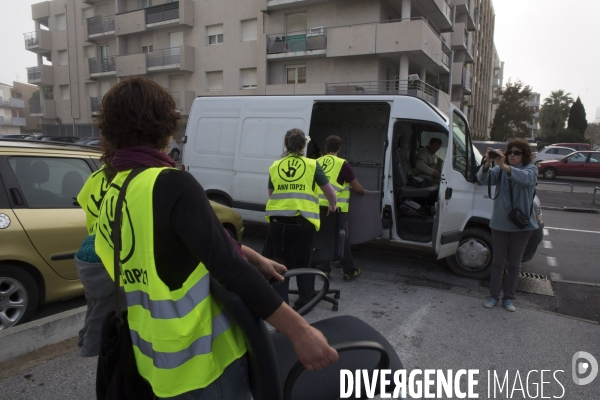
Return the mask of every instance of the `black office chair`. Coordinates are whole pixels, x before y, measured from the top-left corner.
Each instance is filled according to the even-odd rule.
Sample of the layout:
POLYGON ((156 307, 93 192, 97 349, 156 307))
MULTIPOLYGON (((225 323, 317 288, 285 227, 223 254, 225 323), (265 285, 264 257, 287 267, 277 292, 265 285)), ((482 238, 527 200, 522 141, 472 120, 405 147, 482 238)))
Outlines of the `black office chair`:
MULTIPOLYGON (((334 317, 317 322, 311 325, 322 332, 332 347, 336 349, 340 356, 339 362, 323 370, 304 373, 304 368, 298 360, 290 341, 281 333, 269 333, 264 323, 254 315, 239 296, 227 290, 211 277, 211 295, 217 299, 231 318, 241 329, 245 337, 248 350, 249 383, 254 400, 329 400, 338 399, 340 395, 340 369, 346 369, 352 371, 359 369, 389 369, 395 371, 403 368, 400 360, 391 344, 378 332, 360 319, 350 316, 334 317)), ((326 293, 329 287, 327 278, 325 279, 323 288, 309 304, 318 302, 326 293)), ((286 278, 313 270, 307 269, 296 269, 285 273, 286 278)), ((385 391, 393 392, 393 381, 385 391)), ((379 391, 380 385, 377 381, 375 386, 379 391)), ((362 394, 366 393, 363 385, 362 394)))
MULTIPOLYGON (((344 244, 345 232, 341 227, 341 217, 339 212, 332 213, 328 211, 328 207, 321 206, 320 209, 320 230, 316 233, 313 245, 313 251, 311 261, 311 266, 323 262, 339 261, 344 250, 344 244)), ((324 296, 321 300, 331 303, 333 311, 338 311, 338 301, 340 298, 340 290, 336 289, 329 289, 326 294, 334 297, 324 296)), ((300 315, 304 315, 313 308, 317 302, 309 302, 297 311, 300 315)), ((325 274, 315 269, 306 271, 320 277, 327 279, 325 274)), ((290 290, 289 294, 298 294, 298 290, 290 290)), ((313 293, 316 295, 317 291, 313 293)))

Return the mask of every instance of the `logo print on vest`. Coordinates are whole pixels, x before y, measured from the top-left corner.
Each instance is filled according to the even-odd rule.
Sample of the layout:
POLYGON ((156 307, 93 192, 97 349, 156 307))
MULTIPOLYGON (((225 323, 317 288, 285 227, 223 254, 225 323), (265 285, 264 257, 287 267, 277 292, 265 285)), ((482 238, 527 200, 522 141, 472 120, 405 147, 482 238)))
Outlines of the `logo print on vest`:
MULTIPOLYGON (((99 211, 104 197, 108 191, 110 183, 104 175, 104 171, 100 170, 95 173, 94 176, 98 174, 102 174, 102 180, 99 186, 99 193, 94 193, 90 195, 90 202, 88 202, 87 207, 88 212, 94 217, 97 218, 99 217, 99 211)), ((94 234, 95 228, 95 223, 90 228, 90 234, 94 234)))
POLYGON ((322 165, 323 171, 327 174, 331 171, 335 163, 333 157, 329 156, 325 156, 322 160, 322 165))
MULTIPOLYGON (((131 216, 126 199, 124 199, 124 209, 122 213, 121 230, 121 263, 124 264, 131 259, 135 251, 135 236, 134 227, 132 223, 131 216)), ((108 220, 108 224, 104 221, 100 222, 100 220, 98 229, 111 248, 114 249, 114 245, 112 238, 113 229, 115 229, 115 212, 117 199, 120 191, 120 186, 114 185, 113 183, 112 188, 118 190, 113 190, 109 192, 103 204, 106 209, 106 219, 108 220)))
POLYGON ((278 166, 278 174, 281 179, 287 182, 293 182, 297 181, 302 178, 306 171, 306 164, 302 158, 291 157, 282 160, 278 166))

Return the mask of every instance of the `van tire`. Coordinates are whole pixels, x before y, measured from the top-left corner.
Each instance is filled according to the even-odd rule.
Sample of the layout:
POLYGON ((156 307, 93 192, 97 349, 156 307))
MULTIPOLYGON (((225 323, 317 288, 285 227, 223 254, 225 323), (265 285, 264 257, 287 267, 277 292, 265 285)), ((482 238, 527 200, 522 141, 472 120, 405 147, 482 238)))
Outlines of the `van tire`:
POLYGON ((462 277, 474 279, 484 279, 490 277, 493 255, 492 248, 492 237, 490 231, 482 228, 473 227, 465 230, 462 235, 456 254, 445 258, 447 264, 453 272, 462 277), (472 265, 467 265, 466 261, 470 261, 472 265))
POLYGON ((32 317, 37 308, 39 297, 39 291, 36 283, 33 277, 25 270, 16 266, 3 264, 5 265, 0 265, 0 300, 1 313, 8 318, 3 318, 4 321, 12 320, 14 322, 8 322, 8 326, 0 324, 0 331, 15 325, 18 325, 29 321, 32 317), (20 303, 25 305, 25 309, 19 312, 20 308, 11 308, 11 303, 16 304, 20 303), (11 292, 10 296, 5 294, 11 292))

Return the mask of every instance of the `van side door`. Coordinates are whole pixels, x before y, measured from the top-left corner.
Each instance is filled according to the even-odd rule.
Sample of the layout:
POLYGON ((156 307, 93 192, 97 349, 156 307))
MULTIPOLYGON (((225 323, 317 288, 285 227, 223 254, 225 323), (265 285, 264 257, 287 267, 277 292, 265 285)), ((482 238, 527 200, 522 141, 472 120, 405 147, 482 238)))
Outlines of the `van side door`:
POLYGON ((446 155, 444 162, 434 225, 434 249, 440 259, 453 255, 456 251, 463 232, 464 227, 473 214, 474 193, 476 185, 474 183, 474 159, 472 143, 469 128, 465 118, 455 107, 451 106, 450 133, 446 155))

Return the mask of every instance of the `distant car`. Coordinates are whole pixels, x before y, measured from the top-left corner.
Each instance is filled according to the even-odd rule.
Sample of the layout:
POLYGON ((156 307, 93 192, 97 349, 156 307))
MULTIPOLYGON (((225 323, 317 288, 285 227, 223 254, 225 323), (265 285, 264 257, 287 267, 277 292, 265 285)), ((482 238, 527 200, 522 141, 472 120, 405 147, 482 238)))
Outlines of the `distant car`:
POLYGON ((169 156, 175 161, 178 161, 180 157, 181 153, 181 151, 178 143, 174 140, 172 140, 168 152, 169 156))
POLYGON ((89 146, 94 147, 100 147, 101 141, 101 139, 97 138, 84 138, 86 139, 81 139, 75 142, 74 144, 89 146))
POLYGON ((43 135, 45 136, 39 136, 35 138, 35 140, 46 141, 58 142, 69 143, 74 143, 80 139, 78 137, 70 136, 49 136, 43 135))
POLYGON ((0 138, 5 139, 26 139, 30 137, 32 137, 32 135, 26 134, 2 134, 1 136, 0 134, 0 138))
POLYGON ((600 179, 600 152, 586 151, 581 151, 572 154, 560 160, 553 160, 543 161, 537 164, 539 173, 546 179, 554 179, 557 177, 579 177, 596 178, 600 179))
POLYGON ((533 161, 537 164, 542 161, 549 160, 559 160, 572 153, 576 152, 576 150, 572 148, 565 147, 561 147, 552 145, 553 146, 548 146, 543 149, 537 153, 533 161))
POLYGON ((550 145, 553 146, 558 146, 572 148, 576 150, 577 151, 588 151, 592 150, 590 144, 586 143, 558 143, 550 145))

